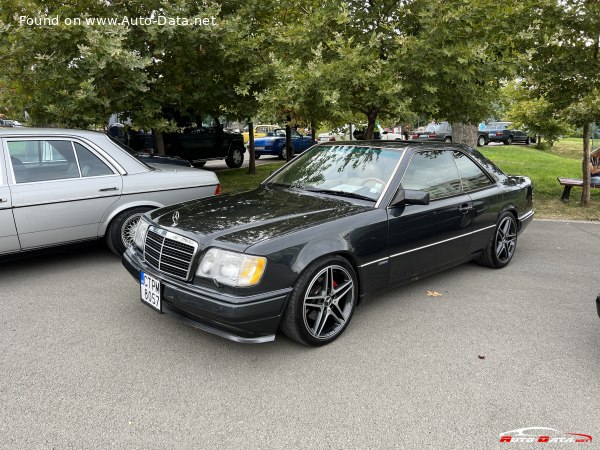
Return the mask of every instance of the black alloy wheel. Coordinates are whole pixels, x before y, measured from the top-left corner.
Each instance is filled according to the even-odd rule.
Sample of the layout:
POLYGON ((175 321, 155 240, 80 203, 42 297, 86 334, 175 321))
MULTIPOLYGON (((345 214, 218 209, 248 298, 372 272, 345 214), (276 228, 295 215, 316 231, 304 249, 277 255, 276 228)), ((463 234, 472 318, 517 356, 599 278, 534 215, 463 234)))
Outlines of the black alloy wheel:
POLYGON ((499 218, 495 229, 491 239, 486 248, 480 256, 478 262, 487 266, 499 269, 508 265, 512 259, 516 250, 517 240, 517 223, 514 215, 509 212, 505 212, 499 218))
POLYGON ((326 257, 316 261, 305 270, 294 286, 281 326, 282 331, 291 339, 308 346, 321 346, 331 342, 341 335, 348 325, 352 317, 358 299, 358 284, 355 271, 351 264, 343 257, 335 255, 326 257))

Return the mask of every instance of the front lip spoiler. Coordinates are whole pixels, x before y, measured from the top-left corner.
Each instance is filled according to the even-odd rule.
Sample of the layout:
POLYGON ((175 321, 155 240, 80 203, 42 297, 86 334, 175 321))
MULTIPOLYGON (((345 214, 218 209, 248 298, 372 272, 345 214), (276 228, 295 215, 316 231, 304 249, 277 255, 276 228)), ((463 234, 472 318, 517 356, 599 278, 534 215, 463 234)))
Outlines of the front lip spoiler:
POLYGON ((238 336, 196 321, 190 319, 176 312, 166 304, 163 304, 162 312, 174 317, 175 318, 188 325, 201 330, 218 336, 239 343, 251 344, 271 342, 275 340, 275 334, 267 335, 254 338, 250 338, 238 336))

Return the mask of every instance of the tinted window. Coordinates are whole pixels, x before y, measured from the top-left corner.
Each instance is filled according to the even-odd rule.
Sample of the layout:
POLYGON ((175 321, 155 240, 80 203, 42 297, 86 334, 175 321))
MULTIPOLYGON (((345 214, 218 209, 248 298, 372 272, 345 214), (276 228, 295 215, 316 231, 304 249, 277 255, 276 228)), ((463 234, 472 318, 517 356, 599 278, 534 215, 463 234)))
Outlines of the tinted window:
POLYGON ((492 185, 492 183, 487 175, 469 158, 464 154, 460 152, 454 152, 454 157, 461 177, 463 189, 464 192, 469 192, 481 189, 492 185))
POLYGON ((79 169, 77 165, 72 143, 70 141, 54 140, 27 140, 23 141, 8 141, 8 148, 14 175, 17 183, 75 178, 80 177, 79 169))
POLYGON ((74 143, 81 171, 82 177, 89 177, 107 175, 113 174, 113 171, 101 160, 89 150, 78 143, 74 143))
POLYGON ((420 190, 429 192, 431 200, 447 197, 461 193, 461 184, 457 168, 452 153, 448 151, 428 151, 414 154, 402 179, 402 187, 406 189, 420 190))

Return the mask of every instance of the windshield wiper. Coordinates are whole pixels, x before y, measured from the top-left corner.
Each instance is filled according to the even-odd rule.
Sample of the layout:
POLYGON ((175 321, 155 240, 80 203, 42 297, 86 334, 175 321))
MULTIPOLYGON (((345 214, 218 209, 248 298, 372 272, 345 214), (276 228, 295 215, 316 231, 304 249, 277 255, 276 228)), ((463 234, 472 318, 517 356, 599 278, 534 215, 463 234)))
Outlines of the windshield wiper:
POLYGON ((353 198, 375 202, 376 200, 370 197, 363 195, 347 191, 342 191, 323 189, 313 189, 305 188, 305 190, 311 192, 328 194, 338 196, 344 197, 353 198))

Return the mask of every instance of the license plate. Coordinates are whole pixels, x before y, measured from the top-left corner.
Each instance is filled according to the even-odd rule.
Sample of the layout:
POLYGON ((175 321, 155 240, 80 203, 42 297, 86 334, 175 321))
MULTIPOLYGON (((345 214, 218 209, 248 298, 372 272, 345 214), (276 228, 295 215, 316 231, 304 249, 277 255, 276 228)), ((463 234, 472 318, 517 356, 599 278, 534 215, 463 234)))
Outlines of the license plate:
POLYGON ((489 133, 490 138, 491 137, 495 137, 496 135, 496 133, 489 133))
POLYGON ((160 281, 142 271, 140 274, 140 279, 141 299, 142 301, 158 311, 161 312, 161 302, 160 281))
POLYGON ((255 146, 255 150, 265 150, 265 147, 263 146, 255 146))

